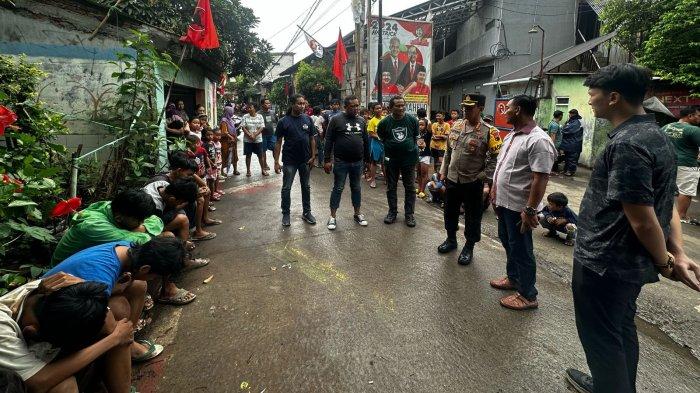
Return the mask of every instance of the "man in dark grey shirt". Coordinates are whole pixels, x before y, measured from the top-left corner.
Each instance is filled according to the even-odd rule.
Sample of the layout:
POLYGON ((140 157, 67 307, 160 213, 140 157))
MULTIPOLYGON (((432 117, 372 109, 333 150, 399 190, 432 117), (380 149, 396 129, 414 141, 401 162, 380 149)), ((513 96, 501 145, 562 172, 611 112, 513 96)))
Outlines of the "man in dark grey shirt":
POLYGON ((345 112, 336 115, 331 118, 326 131, 324 155, 324 170, 327 174, 333 171, 334 177, 334 184, 330 200, 330 217, 327 224, 329 230, 336 230, 336 212, 339 206, 346 179, 350 178, 351 198, 355 213, 354 218, 355 222, 362 226, 368 226, 367 222, 360 210, 361 204, 361 179, 364 163, 369 161, 369 142, 365 120, 358 115, 359 101, 356 96, 349 96, 344 99, 345 112))
POLYGON ((646 90, 651 80, 649 71, 630 64, 607 66, 588 77, 584 83, 589 89, 589 102, 596 117, 609 120, 615 128, 609 133, 610 141, 595 163, 589 184, 582 201, 579 217, 579 233, 575 250, 572 285, 578 332, 592 377, 573 369, 567 369, 566 378, 581 392, 635 392, 637 364, 639 355, 635 323, 636 301, 643 284, 658 281, 657 271, 669 278, 681 281, 693 289, 700 291, 700 267, 687 257, 683 249, 679 217, 673 206, 676 191, 674 154, 670 139, 659 130, 652 116, 645 115, 642 105, 646 90))

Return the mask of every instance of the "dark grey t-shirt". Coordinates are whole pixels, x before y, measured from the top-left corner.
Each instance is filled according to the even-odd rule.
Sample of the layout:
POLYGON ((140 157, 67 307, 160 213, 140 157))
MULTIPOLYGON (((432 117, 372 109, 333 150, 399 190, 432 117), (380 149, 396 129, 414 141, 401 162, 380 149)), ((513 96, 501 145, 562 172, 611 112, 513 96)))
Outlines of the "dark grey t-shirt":
POLYGON ((264 128, 262 132, 262 136, 268 136, 275 135, 275 128, 278 122, 277 116, 274 112, 268 111, 260 111, 259 114, 263 116, 264 122, 264 128))
POLYGON ((579 230, 573 259, 602 276, 607 275, 623 281, 641 285, 659 280, 651 256, 639 241, 623 211, 622 203, 653 206, 664 234, 668 238, 675 196, 677 192, 675 154, 669 138, 659 130, 653 115, 635 115, 609 133, 611 141, 597 159, 581 204, 578 223, 579 230))

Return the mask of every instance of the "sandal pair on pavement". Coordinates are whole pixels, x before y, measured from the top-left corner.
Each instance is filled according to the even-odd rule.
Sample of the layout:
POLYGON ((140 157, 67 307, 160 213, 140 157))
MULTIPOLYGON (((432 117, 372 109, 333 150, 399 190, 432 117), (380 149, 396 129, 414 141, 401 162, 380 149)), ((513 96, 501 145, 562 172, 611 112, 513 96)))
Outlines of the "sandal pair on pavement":
POLYGON ((183 288, 179 288, 174 295, 166 298, 162 297, 156 300, 157 303, 169 305, 177 305, 175 306, 185 305, 190 303, 196 299, 196 294, 193 293, 183 288))

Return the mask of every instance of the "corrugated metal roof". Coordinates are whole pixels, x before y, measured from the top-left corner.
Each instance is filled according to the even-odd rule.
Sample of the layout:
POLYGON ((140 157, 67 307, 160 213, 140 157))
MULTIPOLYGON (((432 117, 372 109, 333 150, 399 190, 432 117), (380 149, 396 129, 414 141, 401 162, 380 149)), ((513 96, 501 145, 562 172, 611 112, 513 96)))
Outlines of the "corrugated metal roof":
POLYGON ((609 0, 587 0, 587 2, 596 13, 599 17, 602 11, 602 10, 609 0))
MULTIPOLYGON (((545 73, 584 53, 609 40, 615 36, 616 32, 612 32, 603 36, 592 39, 584 43, 570 47, 561 51, 544 58, 544 71, 545 73)), ((505 75, 503 75, 498 79, 507 80, 537 76, 540 69, 540 62, 538 61, 505 75)))

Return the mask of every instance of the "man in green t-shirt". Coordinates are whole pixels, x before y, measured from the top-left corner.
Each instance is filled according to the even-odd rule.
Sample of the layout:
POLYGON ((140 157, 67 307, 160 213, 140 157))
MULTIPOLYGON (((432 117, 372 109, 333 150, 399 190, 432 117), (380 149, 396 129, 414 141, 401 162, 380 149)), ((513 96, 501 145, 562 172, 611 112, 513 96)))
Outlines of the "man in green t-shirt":
POLYGON ((70 227, 65 233, 58 244, 52 258, 52 265, 56 265, 77 252, 96 245, 120 240, 129 241, 139 244, 143 244, 162 233, 164 225, 161 219, 154 214, 156 210, 153 200, 144 192, 140 190, 127 190, 117 195, 113 201, 102 201, 91 204, 71 219, 70 227))
POLYGON ((690 206, 692 198, 697 195, 698 184, 700 177, 700 169, 698 166, 698 158, 700 142, 700 107, 695 106, 682 109, 680 113, 680 121, 666 125, 662 129, 670 138, 675 148, 677 163, 677 178, 676 182, 679 190, 679 194, 677 200, 677 207, 682 223, 689 223, 695 225, 700 225, 700 220, 688 218, 688 210, 690 206))
POLYGON ((387 225, 396 222, 397 212, 397 184, 400 175, 402 179, 405 193, 404 209, 406 226, 415 227, 416 223, 414 216, 414 211, 416 195, 415 188, 415 180, 416 176, 415 167, 418 161, 418 155, 417 140, 419 136, 418 120, 414 117, 405 113, 405 102, 402 96, 393 96, 388 103, 391 114, 380 121, 377 127, 378 138, 384 143, 386 177, 388 186, 387 191, 387 196, 389 211, 384 220, 387 225))

